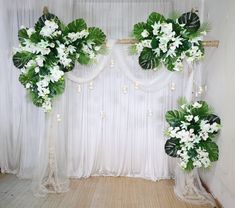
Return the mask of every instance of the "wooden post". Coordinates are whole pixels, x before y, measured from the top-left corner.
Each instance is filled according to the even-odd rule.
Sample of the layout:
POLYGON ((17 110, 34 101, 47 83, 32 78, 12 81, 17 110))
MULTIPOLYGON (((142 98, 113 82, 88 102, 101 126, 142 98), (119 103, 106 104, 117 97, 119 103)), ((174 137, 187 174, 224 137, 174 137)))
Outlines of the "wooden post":
POLYGON ((45 15, 49 13, 48 7, 46 6, 44 6, 43 11, 44 16, 45 15))

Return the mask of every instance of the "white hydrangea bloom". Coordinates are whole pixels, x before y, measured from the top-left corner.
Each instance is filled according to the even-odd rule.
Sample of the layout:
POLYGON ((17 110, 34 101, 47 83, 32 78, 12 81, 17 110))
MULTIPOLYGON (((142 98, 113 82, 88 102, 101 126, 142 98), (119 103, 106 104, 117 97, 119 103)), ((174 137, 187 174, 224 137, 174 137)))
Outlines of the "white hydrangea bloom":
POLYGON ((76 53, 76 47, 75 47, 71 45, 70 44, 67 48, 68 53, 73 54, 75 51, 76 53))
POLYGON ((56 82, 60 80, 59 79, 64 75, 64 72, 58 68, 60 67, 58 66, 54 66, 54 67, 50 69, 50 73, 51 73, 50 77, 50 81, 52 82, 56 82))
POLYGON ((27 83, 25 87, 27 88, 25 89, 29 89, 32 85, 29 83, 27 83))
POLYGON ((145 28, 141 34, 142 37, 145 38, 149 36, 149 33, 145 28))
POLYGON ((26 74, 27 72, 26 67, 25 69, 24 67, 20 69, 21 73, 26 74))
POLYGON ((220 125, 218 123, 214 122, 210 127, 210 131, 209 132, 211 133, 218 132, 220 128, 220 125))
POLYGON ((187 127, 191 124, 187 122, 181 121, 181 125, 180 125, 182 129, 187 129, 187 127))
POLYGON ((101 48, 101 46, 96 46, 94 47, 95 51, 99 51, 101 48))
POLYGON ((33 60, 30 60, 25 66, 25 68, 28 68, 35 67, 37 63, 33 60))
POLYGON ((89 34, 88 30, 85 29, 80 32, 75 32, 77 33, 74 32, 68 33, 68 38, 73 42, 77 40, 77 39, 81 39, 85 37, 86 38, 89 34))
POLYGON ((190 122, 191 121, 192 121, 194 117, 192 116, 194 115, 188 115, 184 117, 186 118, 186 120, 190 122))
POLYGON ((143 46, 143 47, 152 48, 151 43, 153 41, 149 40, 145 40, 141 41, 141 42, 143 46))
POLYGON ((49 37, 56 31, 57 28, 58 30, 58 26, 54 21, 46 20, 45 23, 44 27, 41 29, 40 33, 42 36, 49 37))
POLYGON ((161 23, 159 22, 157 23, 156 21, 153 26, 152 24, 151 26, 153 29, 153 35, 158 35, 159 31, 159 30, 161 27, 161 23))
POLYGON ((202 120, 200 124, 200 128, 202 132, 208 132, 210 129, 210 125, 207 120, 202 120))
POLYGON ((34 28, 30 28, 26 30, 28 36, 31 37, 32 34, 35 33, 35 29, 34 28))
POLYGON ((192 46, 188 51, 190 57, 187 58, 188 62, 190 62, 190 63, 201 59, 203 58, 203 54, 199 48, 198 46, 192 46))
POLYGON ((139 54, 143 51, 143 47, 144 48, 142 43, 140 42, 141 43, 137 43, 135 44, 138 55, 139 54))
POLYGON ((41 70, 40 69, 39 67, 35 67, 34 71, 35 69, 35 73, 37 73, 41 70))
POLYGON ((199 121, 199 117, 197 116, 195 116, 194 119, 195 122, 199 121))
POLYGON ((207 132, 203 131, 202 130, 199 134, 200 138, 202 138, 205 142, 209 137, 209 136, 207 132))
POLYGON ((46 98, 43 103, 42 106, 42 107, 44 111, 45 112, 49 112, 52 108, 52 106, 51 99, 47 98, 46 98))
POLYGON ((37 56, 35 60, 38 66, 42 67, 44 64, 43 62, 45 61, 45 57, 41 55, 37 56))
POLYGON ((174 38, 173 39, 174 42, 172 43, 175 48, 178 48, 181 44, 182 46, 182 41, 183 39, 178 36, 174 38))
POLYGON ((192 106, 195 108, 201 108, 202 106, 203 105, 198 102, 195 102, 195 104, 194 102, 192 106))
POLYGON ((50 81, 49 77, 45 76, 47 77, 43 77, 45 78, 41 80, 36 83, 38 92, 38 96, 40 97, 44 97, 48 95, 50 92, 49 88, 48 87, 50 81))
POLYGON ((72 61, 72 59, 68 58, 68 53, 69 53, 67 49, 64 44, 59 44, 59 46, 57 48, 58 56, 61 64, 66 67, 69 66, 72 61))
POLYGON ((172 28, 173 30, 172 23, 162 23, 161 26, 161 32, 165 34, 165 35, 169 35, 172 34, 172 28))

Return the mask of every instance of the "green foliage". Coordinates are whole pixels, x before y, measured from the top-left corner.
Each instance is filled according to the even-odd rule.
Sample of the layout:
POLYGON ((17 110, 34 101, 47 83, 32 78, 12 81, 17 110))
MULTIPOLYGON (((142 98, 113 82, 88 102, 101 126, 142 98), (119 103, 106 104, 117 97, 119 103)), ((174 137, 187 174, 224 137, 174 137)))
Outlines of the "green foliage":
POLYGON ((29 61, 33 59, 35 55, 29 52, 23 51, 22 52, 18 52, 13 55, 13 61, 14 65, 18 68, 23 68, 29 61))
POLYGON ((199 17, 196 13, 192 12, 188 12, 183 14, 181 15, 183 16, 179 17, 178 22, 181 24, 185 24, 185 27, 191 32, 196 32, 200 27, 200 21, 199 17))
POLYGON ((165 151, 169 156, 174 157, 179 157, 181 162, 181 166, 184 170, 189 171, 193 170, 194 167, 198 167, 198 163, 201 164, 199 167, 209 167, 211 162, 217 161, 219 157, 219 149, 217 144, 213 140, 218 133, 221 126, 220 124, 221 122, 219 117, 211 112, 211 109, 208 104, 204 101, 198 101, 192 104, 188 103, 184 97, 178 100, 180 108, 179 110, 173 110, 167 111, 165 116, 167 122, 170 126, 166 132, 167 132, 166 136, 170 137, 165 144, 165 151))
POLYGON ((214 142, 210 140, 207 141, 202 143, 201 145, 209 154, 209 158, 211 162, 214 162, 218 160, 219 158, 219 150, 218 145, 214 142))
POLYGON ((211 125, 212 124, 215 122, 219 124, 221 124, 221 120, 220 119, 217 115, 211 114, 209 114, 207 118, 207 119, 211 125))
POLYGON ((153 25, 156 21, 156 23, 161 22, 159 23, 165 22, 165 17, 162 15, 158 13, 154 12, 152 12, 149 16, 147 20, 147 21, 148 26, 152 27, 150 26, 153 25))
POLYGON ((165 115, 166 120, 170 126, 175 127, 180 125, 182 120, 184 120, 184 116, 185 114, 183 112, 175 110, 171 111, 167 111, 165 115))
POLYGON ((77 19, 68 24, 64 31, 65 33, 66 34, 70 32, 79 32, 85 29, 87 29, 87 25, 85 21, 83 20, 85 19, 77 19))
POLYGON ((185 170, 188 171, 188 172, 193 170, 194 168, 193 162, 190 158, 189 162, 188 162, 186 167, 185 170))
POLYGON ((55 85, 54 83, 52 84, 51 82, 49 86, 50 90, 50 97, 54 97, 63 93, 65 88, 65 82, 64 78, 61 78, 58 82, 57 81, 55 85))
POLYGON ((161 66, 160 62, 170 71, 180 71, 184 69, 182 67, 184 59, 188 59, 190 62, 194 62, 198 61, 202 59, 204 54, 204 48, 201 42, 198 38, 206 34, 202 33, 200 26, 200 22, 199 18, 197 14, 192 12, 185 13, 180 16, 177 12, 171 12, 171 18, 166 18, 162 15, 153 11, 149 16, 146 22, 140 22, 134 25, 132 33, 135 39, 136 38, 138 42, 139 64, 144 69, 151 69, 156 70, 156 66, 157 67, 161 66), (148 44, 151 43, 151 46, 148 44))
POLYGON ((170 11, 169 18, 173 20, 177 20, 181 15, 180 12, 179 12, 175 10, 174 9, 171 13, 170 11))
POLYGON ((201 117, 201 118, 205 118, 211 113, 210 110, 209 106, 208 105, 205 101, 201 101, 198 103, 202 104, 202 107, 200 108, 192 108, 191 113, 192 111, 192 115, 197 115, 201 117))
POLYGON ((152 52, 152 50, 148 48, 144 48, 144 49, 141 53, 139 57, 139 63, 142 68, 147 70, 148 69, 153 69, 158 67, 160 63, 160 59, 155 56, 152 52))
POLYGON ((20 29, 18 33, 19 42, 20 46, 16 53, 13 56, 13 62, 16 67, 21 69, 21 73, 18 79, 27 90, 30 98, 35 105, 43 108, 45 112, 50 112, 52 99, 64 92, 65 84, 64 73, 72 70, 75 65, 75 61, 77 61, 81 64, 85 65, 90 63, 97 54, 105 53, 105 41, 106 37, 101 29, 93 27, 87 28, 86 22, 82 19, 77 19, 73 21, 66 26, 53 14, 47 13, 40 17, 33 28, 20 29), (49 21, 46 28, 44 27, 47 20, 49 21), (78 33, 84 30, 84 33, 78 33))
POLYGON ((137 52, 136 45, 131 45, 129 48, 129 53, 130 55, 134 55, 138 53, 137 52))
POLYGON ((179 139, 173 138, 171 138, 167 140, 165 144, 165 150, 166 154, 172 157, 178 157, 177 152, 179 149, 180 151, 180 146, 179 139))
POLYGON ((141 34, 144 30, 145 28, 146 30, 146 23, 142 22, 141 22, 139 23, 138 23, 134 25, 133 34, 136 39, 143 39, 142 35, 141 34))
POLYGON ((18 38, 20 43, 23 44, 24 44, 24 40, 28 38, 29 38, 29 37, 25 28, 21 29, 18 31, 18 38))
POLYGON ((89 64, 90 60, 89 56, 87 54, 83 53, 82 52, 77 60, 80 64, 85 65, 89 64))
POLYGON ((91 27, 87 30, 89 31, 88 40, 94 42, 97 46, 101 45, 105 42, 106 36, 101 29, 95 27, 91 27))
POLYGON ((38 30, 39 30, 43 27, 45 26, 45 21, 48 20, 53 21, 59 25, 60 25, 60 21, 58 17, 56 15, 49 13, 45 14, 44 14, 40 17, 35 25, 35 29, 38 30))

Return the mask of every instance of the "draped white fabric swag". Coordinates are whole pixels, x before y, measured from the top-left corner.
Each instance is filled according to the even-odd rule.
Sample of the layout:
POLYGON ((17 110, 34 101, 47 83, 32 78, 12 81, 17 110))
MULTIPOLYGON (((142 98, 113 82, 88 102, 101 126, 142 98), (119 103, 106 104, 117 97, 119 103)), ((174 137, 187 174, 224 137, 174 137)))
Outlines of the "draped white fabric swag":
POLYGON ((0 57, 1 114, 0 149, 0 167, 3 172, 13 173, 23 178, 32 178, 32 186, 35 194, 43 195, 51 191, 61 192, 68 190, 68 178, 73 177, 77 178, 102 175, 140 177, 152 180, 174 177, 175 161, 170 159, 164 152, 165 137, 164 132, 166 125, 164 116, 166 111, 176 107, 176 101, 181 96, 185 96, 190 100, 192 95, 193 85, 200 85, 200 66, 195 67, 196 76, 190 66, 185 65, 185 70, 181 73, 173 73, 163 69, 156 72, 143 70, 139 67, 137 57, 128 55, 128 45, 116 45, 116 39, 127 37, 135 23, 146 20, 149 13, 157 11, 166 15, 174 9, 184 12, 189 10, 193 7, 203 8, 203 1, 149 1, 104 1, 46 0, 42 1, 12 0, 6 2, 2 0, 0 7, 1 20, 0 25, 1 46, 0 57), (45 115, 42 110, 36 107, 27 99, 25 90, 18 81, 19 73, 12 63, 11 56, 12 47, 17 45, 17 33, 20 25, 32 26, 41 14, 43 5, 48 5, 50 11, 55 14, 66 24, 76 18, 84 18, 90 26, 102 27, 108 38, 108 53, 104 56, 100 56, 95 64, 84 67, 77 65, 73 71, 67 74, 65 93, 54 102, 54 107, 51 113, 45 115))

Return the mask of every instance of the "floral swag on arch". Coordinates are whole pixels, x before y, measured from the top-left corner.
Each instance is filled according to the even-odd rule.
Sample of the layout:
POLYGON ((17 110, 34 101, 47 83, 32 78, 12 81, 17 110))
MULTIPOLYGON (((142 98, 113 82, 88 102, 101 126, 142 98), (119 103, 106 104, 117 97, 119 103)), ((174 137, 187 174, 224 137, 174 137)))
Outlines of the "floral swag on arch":
MULTIPOLYGON (((47 112, 51 111, 53 98, 63 93, 65 84, 64 73, 71 71, 74 67, 76 61, 81 64, 86 65, 94 61, 97 55, 103 53, 106 36, 101 29, 93 27, 88 28, 84 20, 80 19, 75 20, 66 26, 61 22, 57 16, 48 13, 41 16, 33 28, 21 28, 18 34, 20 45, 15 51, 13 58, 14 65, 21 70, 19 80, 27 90, 31 99, 36 106, 41 107, 47 112)), ((180 16, 176 15, 171 18, 166 18, 162 15, 154 12, 149 17, 146 23, 142 22, 134 25, 133 35, 138 42, 131 47, 131 52, 139 54, 139 64, 145 70, 150 69, 155 70, 163 65, 170 71, 182 71, 184 61, 191 63, 201 60, 204 55, 204 48, 201 40, 208 30, 207 24, 201 26, 199 18, 197 14, 193 12, 189 12, 180 16)), ((206 168, 210 166, 212 162, 218 160, 219 154, 218 147, 213 139, 220 129, 220 118, 212 113, 206 102, 200 101, 192 104, 184 102, 180 104, 180 109, 166 112, 166 120, 170 126, 167 130, 166 135, 171 138, 166 141, 165 151, 170 157, 179 157, 181 168, 189 172, 196 168, 204 167, 206 168)))

